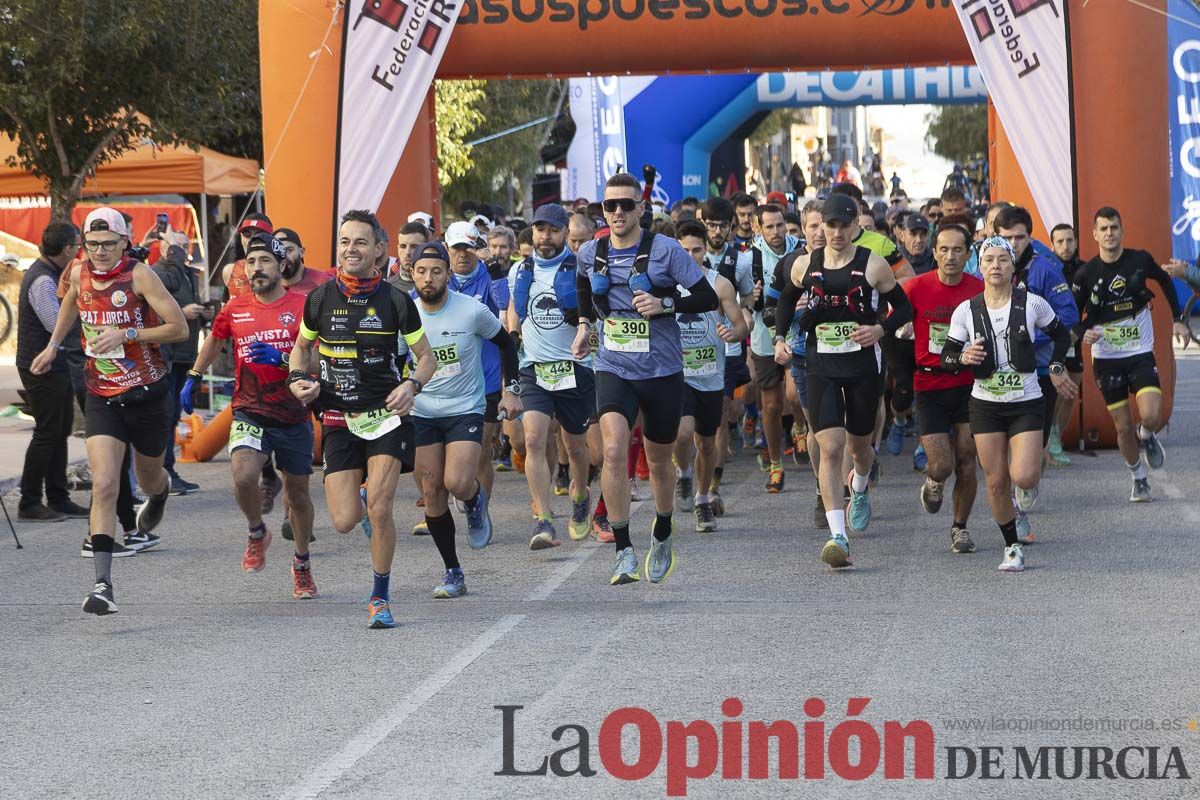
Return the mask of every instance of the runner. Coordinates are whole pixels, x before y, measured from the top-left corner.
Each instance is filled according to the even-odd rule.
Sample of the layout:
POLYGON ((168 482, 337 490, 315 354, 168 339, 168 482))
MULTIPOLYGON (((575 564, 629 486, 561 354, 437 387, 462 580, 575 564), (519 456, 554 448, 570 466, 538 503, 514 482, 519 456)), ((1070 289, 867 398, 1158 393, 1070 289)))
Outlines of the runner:
MULTIPOLYGON (((1074 227, 1070 224, 1060 223, 1051 230, 1051 244, 1055 254, 1061 263, 1064 277, 1070 286, 1075 286, 1075 274, 1082 265, 1078 252, 1077 235, 1074 227)), ((1067 428, 1075 405, 1059 397, 1054 421, 1047 449, 1053 466, 1069 466, 1072 460, 1064 451, 1060 433, 1067 428)), ((1078 387, 1082 385, 1083 369, 1080 344, 1076 341, 1072 343, 1064 362, 1071 380, 1078 387)), ((1078 312, 1082 312, 1077 303, 1078 312)))
MULTIPOLYGON (((246 265, 244 257, 222 267, 222 283, 226 286, 230 299, 251 293, 250 281, 246 273, 246 265)), ((239 240, 243 254, 249 239, 258 233, 273 234, 274 230, 271 220, 264 214, 256 212, 246 214, 238 231, 239 240)))
POLYGON ((515 380, 518 371, 516 345, 487 306, 463 293, 447 291, 451 276, 451 256, 444 245, 436 242, 423 245, 416 253, 412 273, 419 299, 417 305, 437 369, 413 402, 413 420, 415 424, 416 464, 425 498, 425 520, 431 536, 443 560, 445 571, 442 583, 434 588, 433 598, 454 598, 466 594, 465 578, 455 550, 455 523, 448 507, 449 494, 462 502, 468 519, 468 541, 473 550, 485 547, 492 538, 492 525, 488 511, 488 492, 477 477, 484 427, 485 396, 481 344, 489 340, 498 346, 506 378, 511 379, 498 405, 499 411, 513 418, 521 414, 520 389, 515 380))
POLYGON ((777 364, 790 364, 792 352, 786 341, 801 293, 811 294, 804 315, 808 406, 820 451, 820 484, 831 535, 822 552, 822 560, 834 568, 850 566, 846 521, 854 532, 865 531, 872 515, 867 494, 869 473, 874 459, 872 440, 882 390, 879 339, 889 336, 911 319, 911 307, 886 260, 855 244, 857 204, 844 194, 831 194, 821 209, 826 246, 798 258, 781 290, 776 317, 775 347, 777 364), (848 509, 843 514, 841 469, 845 450, 849 450, 854 465, 847 478, 851 496, 848 509), (894 310, 880 325, 878 297, 887 300, 894 310))
POLYGON ((916 409, 922 445, 928 457, 925 479, 919 493, 921 505, 929 514, 936 514, 942 507, 945 481, 955 474, 955 485, 952 497, 953 520, 950 535, 952 553, 972 553, 975 548, 967 526, 977 490, 976 455, 969 414, 973 379, 969 371, 947 372, 940 363, 954 308, 984 291, 983 281, 963 273, 971 242, 971 234, 961 226, 947 225, 939 228, 934 241, 935 271, 924 273, 903 286, 913 308, 913 336, 917 368, 914 378, 916 409))
POLYGON ((104 206, 89 213, 82 230, 86 259, 70 265, 70 283, 48 344, 31 364, 30 371, 37 376, 49 371, 74 321, 81 320, 86 382, 85 436, 93 483, 89 524, 96 579, 93 590, 83 601, 83 611, 101 616, 118 612, 111 573, 119 476, 127 444, 133 447, 138 482, 148 499, 137 512, 137 529, 143 540, 124 543, 147 546, 157 542, 148 535, 161 523, 171 483, 162 463, 173 431, 167 406, 173 405, 160 345, 185 340, 189 332, 183 313, 151 268, 125 254, 131 232, 120 212, 104 206))
POLYGON ((370 211, 350 211, 341 220, 337 244, 338 269, 333 280, 313 290, 306 300, 300 334, 290 355, 288 385, 299 400, 307 405, 321 398, 326 499, 335 529, 346 534, 364 519, 364 511, 372 529, 371 544, 373 579, 368 626, 374 629, 395 627, 388 600, 390 572, 395 546, 393 503, 399 474, 413 470, 413 425, 408 417, 414 399, 437 368, 412 299, 386 281, 374 265, 386 251, 379 222, 370 211), (418 363, 408 378, 401 374, 405 356, 410 348, 418 363), (319 378, 310 375, 310 364, 315 354, 319 359, 319 378), (365 476, 367 483, 365 494, 359 492, 365 476))
POLYGON ((1147 251, 1123 248, 1124 230, 1120 213, 1113 207, 1102 207, 1094 214, 1093 235, 1101 252, 1076 272, 1074 292, 1083 316, 1075 331, 1091 349, 1095 378, 1117 430, 1118 447, 1130 471, 1132 480, 1130 502, 1149 502, 1152 498, 1141 453, 1152 470, 1163 467, 1166 453, 1156 434, 1162 426, 1161 411, 1162 399, 1154 348, 1154 333, 1149 304, 1153 297, 1147 281, 1157 281, 1173 314, 1173 333, 1185 346, 1190 340, 1189 328, 1181 319, 1182 314, 1171 278, 1147 251), (1128 395, 1133 393, 1140 422, 1135 427, 1128 395))
POLYGON ((333 271, 308 268, 304 262, 305 250, 298 232, 290 228, 281 227, 275 231, 274 237, 284 243, 286 259, 281 266, 281 278, 284 287, 305 297, 315 288, 333 278, 333 271))
POLYGON ((702 269, 720 300, 720 309, 699 314, 679 314, 678 319, 683 350, 685 383, 680 425, 674 449, 674 461, 679 472, 676 507, 683 511, 694 510, 697 532, 716 531, 716 523, 710 496, 718 454, 716 433, 723 425, 725 342, 742 342, 749 332, 732 284, 714 269, 705 268, 706 232, 705 226, 693 219, 679 223, 677 231, 679 243, 702 269), (693 498, 693 462, 695 494, 693 498))
POLYGON ((193 392, 226 341, 234 340, 236 368, 233 403, 234 416, 229 441, 235 497, 247 521, 249 534, 242 560, 242 571, 252 573, 263 571, 272 535, 262 515, 259 480, 263 467, 274 456, 283 475, 286 507, 295 548, 291 568, 294 598, 311 599, 318 594, 310 563, 309 546, 313 523, 313 508, 309 492, 314 436, 309 411, 287 388, 287 360, 297 337, 307 295, 287 288, 282 281, 282 270, 290 264, 281 231, 274 237, 259 233, 246 244, 246 272, 250 280, 251 294, 238 296, 225 305, 217 317, 179 395, 185 412, 193 413, 193 392))
POLYGON ((1018 539, 1016 515, 1012 499, 1012 484, 1031 491, 1040 479, 1044 417, 1048 412, 1038 380, 1034 340, 1036 330, 1043 330, 1054 340, 1049 377, 1059 393, 1072 398, 1075 391, 1062 362, 1071 341, 1070 331, 1059 323, 1050 304, 1040 296, 1013 285, 1016 257, 1007 239, 995 235, 981 243, 978 261, 985 285, 983 293, 959 304, 954 310, 941 356, 941 367, 953 372, 968 366, 974 378, 970 404, 970 426, 987 484, 989 505, 1005 541, 1005 554, 998 570, 1017 573, 1025 569, 1024 549, 1018 539))
POLYGON ((678 432, 683 390, 683 355, 676 313, 700 313, 717 309, 718 299, 703 273, 676 241, 640 229, 642 185, 629 173, 620 173, 607 180, 603 208, 612 236, 582 246, 578 256, 580 322, 572 350, 576 361, 588 356, 592 319, 604 319, 595 365, 597 402, 604 447, 602 486, 618 554, 610 582, 613 586, 639 580, 637 557, 629 536, 629 485, 626 469, 630 432, 641 411, 656 514, 644 572, 654 584, 667 579, 677 562, 673 546, 672 493, 675 478, 671 452, 678 432), (689 297, 674 299, 679 285, 689 290, 689 297))
POLYGON ((596 414, 594 378, 590 359, 575 359, 572 350, 579 317, 576 287, 577 260, 566 244, 569 216, 558 204, 544 204, 533 213, 534 255, 516 265, 509 274, 510 298, 507 314, 509 328, 519 331, 522 344, 520 367, 520 399, 525 410, 521 422, 526 447, 535 456, 526 460, 525 471, 536 519, 534 532, 529 544, 531 551, 561 546, 553 521, 549 464, 544 457, 554 421, 560 425, 567 453, 572 510, 567 533, 576 542, 587 538, 590 530, 589 455, 587 437, 589 422, 596 414))

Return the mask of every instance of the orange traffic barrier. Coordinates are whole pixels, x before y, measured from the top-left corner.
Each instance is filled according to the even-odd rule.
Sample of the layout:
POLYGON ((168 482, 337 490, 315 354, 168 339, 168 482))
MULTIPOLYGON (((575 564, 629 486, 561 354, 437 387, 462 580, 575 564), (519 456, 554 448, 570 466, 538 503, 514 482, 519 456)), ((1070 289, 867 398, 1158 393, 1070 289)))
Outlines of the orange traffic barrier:
POLYGON ((196 436, 203 427, 203 422, 198 414, 193 413, 182 417, 176 429, 175 442, 181 447, 181 453, 177 460, 181 462, 196 462, 193 452, 193 442, 196 436))
POLYGON ((191 455, 195 461, 205 462, 209 461, 223 448, 227 445, 233 417, 233 411, 231 406, 227 406, 194 436, 190 444, 191 455))

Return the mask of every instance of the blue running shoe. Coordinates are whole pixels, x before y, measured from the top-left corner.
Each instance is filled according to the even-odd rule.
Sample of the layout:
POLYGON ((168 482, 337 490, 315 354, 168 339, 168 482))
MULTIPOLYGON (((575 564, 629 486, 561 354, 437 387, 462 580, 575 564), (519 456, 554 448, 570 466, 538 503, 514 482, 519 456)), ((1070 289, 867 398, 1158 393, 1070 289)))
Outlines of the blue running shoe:
POLYGON ((661 583, 669 577, 675 568, 677 559, 673 547, 673 534, 674 526, 672 520, 672 533, 664 540, 659 540, 652 535, 651 540, 651 546, 645 560, 644 568, 646 576, 652 583, 661 583))
POLYGON ((367 491, 365 485, 360 488, 360 496, 364 509, 364 515, 360 522, 364 535, 368 541, 372 538, 373 529, 370 521, 369 516, 366 512, 367 506, 367 491))
POLYGON ((1027 516, 1026 512, 1018 510, 1016 514, 1016 526, 1018 542, 1022 544, 1033 544, 1035 540, 1035 536, 1027 516))
POLYGON ((821 558, 823 562, 836 569, 852 566, 849 556, 849 543, 847 538, 839 534, 833 536, 827 541, 822 550, 821 558))
POLYGON ((488 509, 488 500, 486 492, 482 486, 480 486, 473 506, 467 506, 466 510, 468 525, 468 544, 473 549, 482 549, 490 543, 492 536, 492 525, 488 509))
POLYGON ((369 620, 368 627, 372 629, 377 629, 394 628, 396 625, 391 613, 388 601, 376 597, 372 597, 369 602, 369 620))
POLYGON ((446 570, 442 583, 434 588, 433 595, 434 599, 448 599, 464 596, 467 592, 464 573, 460 567, 446 570))
POLYGON ((894 456, 900 455, 903 449, 903 443, 905 431, 905 427, 894 420, 885 443, 889 453, 894 456))
POLYGON ((850 530, 854 532, 861 532, 866 530, 869 524, 871 516, 870 502, 867 491, 858 492, 853 489, 852 480, 854 473, 852 469, 847 478, 847 484, 850 488, 850 499, 847 516, 850 530))
POLYGON ((928 458, 923 446, 918 445, 913 455, 913 467, 915 471, 921 472, 925 472, 928 462, 928 458))

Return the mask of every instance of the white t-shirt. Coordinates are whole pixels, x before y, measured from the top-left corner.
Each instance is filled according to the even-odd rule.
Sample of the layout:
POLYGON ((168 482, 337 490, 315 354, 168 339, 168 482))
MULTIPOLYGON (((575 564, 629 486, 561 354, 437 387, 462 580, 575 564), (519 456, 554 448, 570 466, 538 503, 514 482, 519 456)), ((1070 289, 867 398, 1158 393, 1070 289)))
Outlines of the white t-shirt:
POLYGON ((1154 346, 1154 331, 1149 307, 1145 307, 1134 316, 1123 318, 1095 328, 1101 336, 1092 346, 1092 355, 1094 359, 1111 359, 1128 357, 1153 352, 1154 346))
MULTIPOLYGON (((1001 307, 987 309, 996 341, 996 374, 985 380, 975 379, 971 397, 984 401, 1012 403, 1040 399, 1042 395, 1036 372, 1019 373, 1010 364, 1009 331, 1011 300, 1001 307)), ((1032 345, 1037 329, 1050 325, 1056 318, 1052 308, 1042 297, 1029 293, 1026 300, 1026 316, 1025 333, 1032 345)), ((970 344, 975 338, 974 322, 970 307, 971 300, 967 300, 957 306, 952 314, 948 337, 970 344)))

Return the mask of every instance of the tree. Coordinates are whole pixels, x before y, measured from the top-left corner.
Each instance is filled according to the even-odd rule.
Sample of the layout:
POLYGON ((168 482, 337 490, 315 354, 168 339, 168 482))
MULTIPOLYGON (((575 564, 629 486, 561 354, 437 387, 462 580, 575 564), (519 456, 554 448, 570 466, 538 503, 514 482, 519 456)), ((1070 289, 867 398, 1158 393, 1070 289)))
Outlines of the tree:
POLYGON ((988 125, 986 103, 971 105, 939 106, 925 116, 927 127, 926 142, 936 154, 955 162, 962 163, 986 153, 988 148, 988 125))
POLYGON ((450 185, 453 181, 466 175, 472 167, 472 147, 465 141, 485 119, 480 107, 485 98, 484 81, 476 80, 446 81, 435 81, 436 131, 438 166, 438 181, 443 186, 450 185))
POLYGON ((45 180, 55 220, 69 219, 87 178, 99 166, 149 139, 158 144, 260 141, 261 118, 258 73, 257 4, 251 0, 123 0, 119 2, 79 2, 75 0, 42 0, 0 5, 0 131, 18 141, 17 155, 7 161, 45 180))

